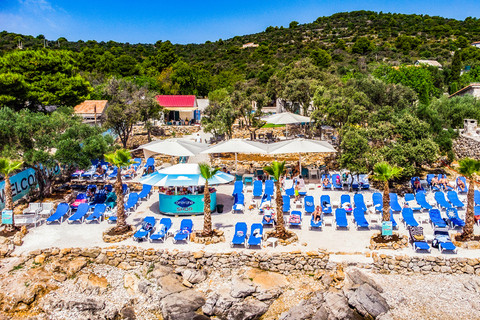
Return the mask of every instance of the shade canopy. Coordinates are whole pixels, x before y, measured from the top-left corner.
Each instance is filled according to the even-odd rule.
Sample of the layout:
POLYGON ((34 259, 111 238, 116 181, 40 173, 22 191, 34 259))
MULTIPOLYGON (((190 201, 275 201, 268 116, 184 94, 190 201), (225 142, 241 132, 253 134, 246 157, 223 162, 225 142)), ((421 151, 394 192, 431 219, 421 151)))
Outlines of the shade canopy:
POLYGON ((209 147, 205 150, 200 153, 267 153, 267 145, 262 143, 248 140, 238 139, 231 139, 209 147))
MULTIPOLYGON (((205 180, 200 173, 200 168, 198 164, 189 163, 185 164, 179 164, 166 168, 160 170, 147 176, 143 177, 139 180, 140 183, 153 186, 162 186, 160 187, 175 186, 201 186, 205 185, 205 180)), ((219 170, 212 178, 208 180, 209 185, 215 185, 228 183, 234 180, 234 176, 223 172, 219 170)))
POLYGON ((288 112, 284 112, 282 113, 278 113, 263 119, 265 121, 268 123, 281 125, 284 124, 308 123, 312 122, 312 120, 308 117, 295 114, 288 112))
POLYGON ((322 153, 337 152, 329 142, 307 139, 300 138, 278 142, 268 145, 268 153, 271 154, 296 153, 322 153))
POLYGON ((154 155, 159 154, 163 154, 173 156, 194 156, 198 154, 202 151, 206 149, 206 145, 182 139, 169 139, 165 140, 156 140, 141 146, 137 149, 142 149, 144 153, 145 158, 148 158, 154 155))

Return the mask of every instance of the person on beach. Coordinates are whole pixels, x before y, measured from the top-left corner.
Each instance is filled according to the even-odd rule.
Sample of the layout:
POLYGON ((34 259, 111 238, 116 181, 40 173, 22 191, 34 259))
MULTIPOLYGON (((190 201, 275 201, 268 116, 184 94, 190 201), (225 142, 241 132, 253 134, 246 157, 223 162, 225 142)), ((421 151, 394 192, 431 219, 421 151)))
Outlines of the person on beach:
POLYGON ((299 192, 300 190, 300 186, 298 180, 295 185, 295 188, 294 193, 295 197, 294 202, 297 202, 299 200, 300 196, 299 192))
POLYGON ((123 176, 127 175, 131 175, 135 173, 135 170, 133 165, 130 165, 128 169, 122 174, 123 176))
POLYGON ((418 177, 416 179, 415 177, 414 183, 414 187, 416 191, 420 191, 422 190, 421 183, 418 177))
POLYGON ((314 223, 318 223, 321 220, 322 216, 322 211, 321 206, 317 205, 315 210, 312 215, 313 215, 313 217, 314 223))
POLYGON ((330 183, 329 179, 325 177, 323 180, 322 185, 323 183, 323 187, 328 187, 330 183))
POLYGON ((431 186, 434 187, 439 187, 439 181, 437 177, 438 176, 434 176, 431 181, 431 186))
POLYGON ((465 182, 464 184, 463 180, 459 179, 457 179, 458 188, 459 188, 461 192, 465 192, 466 187, 465 186, 465 182))
POLYGON ((264 216, 264 220, 268 223, 273 220, 274 225, 275 223, 275 213, 273 209, 271 208, 270 204, 267 204, 263 214, 264 216))

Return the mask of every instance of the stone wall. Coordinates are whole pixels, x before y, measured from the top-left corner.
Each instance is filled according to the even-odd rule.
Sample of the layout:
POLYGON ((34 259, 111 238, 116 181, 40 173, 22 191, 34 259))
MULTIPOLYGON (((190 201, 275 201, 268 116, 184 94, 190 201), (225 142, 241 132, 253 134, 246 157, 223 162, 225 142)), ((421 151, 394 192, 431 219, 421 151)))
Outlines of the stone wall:
MULTIPOLYGON (((325 270, 337 269, 339 264, 329 262, 330 253, 321 250, 306 252, 295 251, 287 253, 243 252, 213 253, 201 251, 196 252, 173 250, 163 250, 145 249, 132 246, 113 246, 108 248, 68 248, 64 249, 54 248, 32 251, 24 257, 24 262, 29 260, 40 261, 55 258, 70 258, 82 256, 99 264, 106 264, 127 270, 152 262, 173 267, 185 267, 191 269, 234 269, 242 267, 252 267, 288 275, 294 272, 299 272, 307 274, 323 274, 325 270)), ((373 264, 365 263, 345 263, 377 272, 399 274, 418 273, 427 274, 431 273, 466 274, 473 274, 480 275, 480 259, 471 259, 445 256, 435 257, 430 255, 413 257, 397 255, 386 255, 372 252, 373 264)))
POLYGON ((471 137, 461 134, 458 139, 453 141, 453 149, 458 159, 469 157, 480 161, 480 138, 475 138, 471 137))

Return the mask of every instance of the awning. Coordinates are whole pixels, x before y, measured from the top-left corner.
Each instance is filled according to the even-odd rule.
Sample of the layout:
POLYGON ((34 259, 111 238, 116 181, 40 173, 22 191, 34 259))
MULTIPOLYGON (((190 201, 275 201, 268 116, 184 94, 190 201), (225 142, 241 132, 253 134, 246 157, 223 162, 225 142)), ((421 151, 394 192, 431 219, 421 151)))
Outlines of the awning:
POLYGON ((177 111, 182 112, 180 111, 187 112, 192 112, 198 109, 199 108, 193 107, 164 107, 164 109, 172 111, 177 111))

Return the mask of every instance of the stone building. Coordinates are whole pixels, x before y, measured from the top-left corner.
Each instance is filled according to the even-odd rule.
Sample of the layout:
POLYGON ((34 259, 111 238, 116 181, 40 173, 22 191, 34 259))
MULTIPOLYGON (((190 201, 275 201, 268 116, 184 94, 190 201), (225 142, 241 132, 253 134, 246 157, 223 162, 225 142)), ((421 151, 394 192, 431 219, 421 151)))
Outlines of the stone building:
POLYGON ((449 98, 451 98, 457 96, 472 95, 477 98, 480 99, 480 83, 471 83, 471 84, 465 87, 450 95, 449 98))

